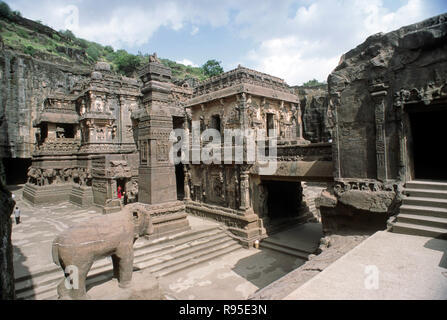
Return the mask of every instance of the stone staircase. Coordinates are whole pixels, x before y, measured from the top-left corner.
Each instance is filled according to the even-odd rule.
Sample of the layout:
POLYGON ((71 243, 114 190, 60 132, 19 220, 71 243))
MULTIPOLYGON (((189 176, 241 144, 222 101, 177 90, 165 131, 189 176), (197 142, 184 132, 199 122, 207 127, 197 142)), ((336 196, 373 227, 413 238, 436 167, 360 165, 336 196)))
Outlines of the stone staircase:
POLYGON ((392 232, 438 238, 447 239, 447 182, 423 180, 416 180, 405 183, 404 191, 405 197, 403 199, 399 214, 394 222, 390 223, 392 232))
MULTIPOLYGON (((240 249, 241 245, 230 237, 222 227, 212 225, 153 240, 139 239, 134 245, 134 271, 147 269, 154 274, 157 278, 171 274, 240 249)), ((57 266, 53 264, 39 271, 35 271, 30 275, 16 278, 15 285, 17 299, 34 299, 38 300, 57 299, 56 287, 62 279, 62 270, 57 266)), ((110 257, 94 262, 87 279, 87 290, 92 286, 112 279, 112 263, 110 257)))
POLYGON ((318 222, 321 222, 321 216, 318 208, 316 207, 315 200, 317 198, 321 195, 321 193, 326 187, 327 186, 322 186, 319 184, 311 183, 307 182, 303 182, 302 184, 303 190, 303 202, 302 207, 305 211, 306 210, 312 214, 314 220, 318 222))
POLYGON ((264 238, 260 243, 260 247, 283 253, 294 257, 302 259, 307 261, 309 255, 315 253, 310 251, 303 248, 299 248, 291 245, 286 244, 271 238, 264 238))

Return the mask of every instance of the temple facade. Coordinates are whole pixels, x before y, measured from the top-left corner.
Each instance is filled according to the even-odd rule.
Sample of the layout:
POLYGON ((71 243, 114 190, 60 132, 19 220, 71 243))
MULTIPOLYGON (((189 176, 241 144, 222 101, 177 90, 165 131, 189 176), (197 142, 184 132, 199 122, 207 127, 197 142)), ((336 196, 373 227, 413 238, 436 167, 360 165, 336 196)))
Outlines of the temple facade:
POLYGON ((104 207, 120 208, 119 204, 112 201, 116 198, 117 185, 128 191, 130 201, 136 200, 138 176, 138 155, 134 129, 131 117, 131 112, 140 106, 140 84, 134 79, 118 77, 112 73, 108 64, 98 62, 89 79, 76 84, 71 93, 56 92, 48 97, 34 122, 36 129, 36 146, 28 173, 28 180, 23 192, 23 198, 34 204, 68 200, 80 206, 95 204, 104 207))
POLYGON ((36 144, 22 198, 33 204, 53 203, 69 201, 79 206, 96 205, 102 207, 104 213, 119 211, 127 203, 137 203, 160 218, 157 234, 188 227, 185 218, 187 213, 216 220, 223 223, 235 238, 248 245, 265 236, 267 229, 275 224, 306 221, 308 212, 302 208, 302 181, 330 181, 332 176, 329 143, 312 143, 304 138, 303 112, 298 94, 281 79, 240 66, 233 70, 199 83, 192 87, 186 81, 173 83, 170 69, 164 66, 154 53, 146 65, 139 70, 138 79, 125 78, 114 74, 107 63, 97 63, 90 76, 76 83, 69 93, 57 89, 47 96, 34 122, 36 144), (176 130, 180 130, 189 137, 187 147, 188 159, 174 162, 176 130), (267 174, 259 161, 261 154, 275 168, 267 174), (206 150, 217 153, 209 162, 203 155, 206 150), (223 155, 231 149, 234 153, 228 161, 223 155), (236 158, 236 150, 241 150, 242 159, 236 158), (212 129, 215 141, 206 134, 212 129), (228 138, 233 139, 228 147, 228 138), (251 146, 253 155, 249 155, 251 146))

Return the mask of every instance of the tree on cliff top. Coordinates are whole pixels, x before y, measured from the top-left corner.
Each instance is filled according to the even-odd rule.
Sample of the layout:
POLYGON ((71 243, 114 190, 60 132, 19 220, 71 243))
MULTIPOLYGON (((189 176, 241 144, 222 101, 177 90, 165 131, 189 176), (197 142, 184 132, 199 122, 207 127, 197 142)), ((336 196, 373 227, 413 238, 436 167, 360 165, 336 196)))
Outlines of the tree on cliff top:
POLYGON ((324 83, 317 81, 319 80, 314 79, 312 80, 310 80, 304 83, 303 82, 303 86, 307 87, 311 87, 316 86, 325 85, 326 83, 322 82, 324 83))
POLYGON ((114 61, 117 67, 118 71, 119 72, 127 76, 132 76, 132 74, 136 72, 141 63, 139 58, 136 56, 132 54, 127 53, 125 50, 117 50, 116 52, 114 61))
POLYGON ((223 68, 221 66, 219 61, 212 59, 213 60, 208 60, 202 67, 203 71, 206 76, 211 77, 218 75, 224 72, 223 68))
POLYGON ((8 4, 2 1, 0 1, 0 17, 4 17, 7 18, 11 16, 12 14, 12 12, 8 4))

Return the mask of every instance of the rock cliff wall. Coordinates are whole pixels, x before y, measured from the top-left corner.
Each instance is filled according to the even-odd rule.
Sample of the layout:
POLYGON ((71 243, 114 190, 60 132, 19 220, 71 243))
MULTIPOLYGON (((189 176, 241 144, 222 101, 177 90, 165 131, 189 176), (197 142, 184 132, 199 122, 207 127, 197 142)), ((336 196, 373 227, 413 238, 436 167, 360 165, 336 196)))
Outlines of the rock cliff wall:
POLYGON ((11 199, 11 194, 5 187, 2 181, 0 179, 0 300, 9 300, 15 298, 13 259, 13 252, 11 240, 11 233, 12 229, 11 220, 11 215, 15 202, 11 199))
POLYGON ((299 97, 303 115, 302 118, 304 128, 303 133, 304 138, 314 143, 323 142, 328 142, 331 138, 331 133, 328 129, 327 122, 328 98, 327 88, 326 84, 321 86, 311 87, 294 87, 294 91, 299 97))
POLYGON ((44 99, 52 92, 68 93, 74 84, 90 74, 90 69, 71 67, 35 59, 27 55, 7 50, 0 50, 0 158, 31 158, 35 140, 35 135, 32 123, 38 111, 43 105, 44 99))

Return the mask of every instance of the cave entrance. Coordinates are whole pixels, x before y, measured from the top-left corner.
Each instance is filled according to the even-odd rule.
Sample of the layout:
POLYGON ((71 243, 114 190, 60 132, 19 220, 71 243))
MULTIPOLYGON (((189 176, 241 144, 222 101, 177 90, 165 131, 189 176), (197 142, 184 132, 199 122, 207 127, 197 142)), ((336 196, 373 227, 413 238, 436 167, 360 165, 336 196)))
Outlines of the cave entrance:
POLYGON ((27 181, 27 176, 28 170, 32 163, 31 158, 3 158, 3 162, 4 170, 6 177, 6 185, 14 185, 25 184, 27 181))
POLYGON ((268 218, 272 220, 288 218, 295 218, 299 216, 302 199, 302 187, 300 182, 278 181, 263 181, 263 185, 266 187, 268 194, 267 200, 268 214, 268 218))
POLYGON ((445 159, 442 155, 446 144, 444 128, 447 117, 447 105, 443 105, 435 108, 421 107, 409 111, 409 115, 411 127, 412 141, 414 177, 416 179, 443 180, 447 180, 447 168, 445 163, 445 159))

